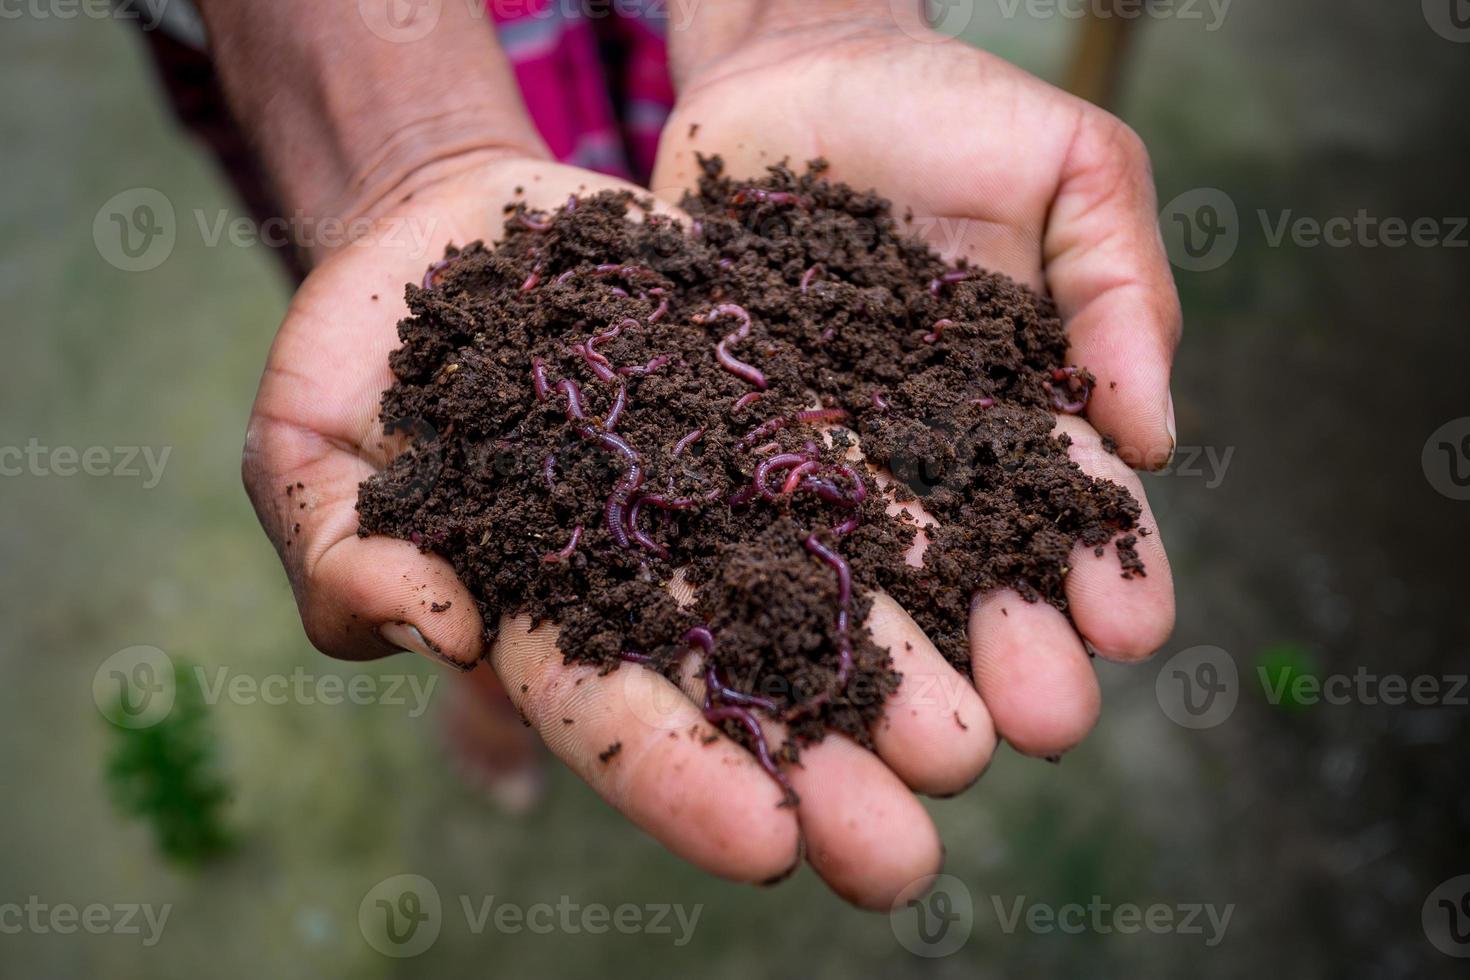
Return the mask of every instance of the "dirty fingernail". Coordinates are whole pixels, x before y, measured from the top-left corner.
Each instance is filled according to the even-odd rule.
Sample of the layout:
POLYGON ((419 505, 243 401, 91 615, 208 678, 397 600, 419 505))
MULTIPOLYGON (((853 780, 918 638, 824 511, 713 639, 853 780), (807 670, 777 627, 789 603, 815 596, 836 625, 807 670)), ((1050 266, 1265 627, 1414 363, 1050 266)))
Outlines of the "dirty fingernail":
POLYGON ((382 625, 379 629, 380 636, 389 644, 404 650, 420 654, 462 672, 470 670, 473 665, 465 665, 450 658, 424 637, 420 630, 411 624, 399 622, 382 625))
POLYGON ((1171 462, 1177 445, 1177 428, 1174 399, 1171 391, 1168 395, 1166 406, 1166 428, 1170 441, 1170 460, 1171 462))

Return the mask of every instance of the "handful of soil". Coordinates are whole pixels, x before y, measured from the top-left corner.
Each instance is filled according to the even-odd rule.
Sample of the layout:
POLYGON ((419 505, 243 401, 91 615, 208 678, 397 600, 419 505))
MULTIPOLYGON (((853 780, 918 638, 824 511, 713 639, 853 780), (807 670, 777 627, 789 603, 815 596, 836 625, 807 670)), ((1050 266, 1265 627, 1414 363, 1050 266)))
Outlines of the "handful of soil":
POLYGON ((409 436, 407 449, 359 489, 360 533, 399 536, 448 558, 475 598, 492 637, 502 612, 558 622, 566 658, 614 669, 631 660, 676 678, 682 658, 696 646, 705 656, 706 717, 753 750, 785 786, 756 723, 761 715, 783 720, 792 734, 781 756, 836 729, 863 743, 899 678, 864 626, 872 590, 885 590, 905 608, 957 670, 969 674, 968 616, 972 594, 1005 586, 1064 610, 1068 554, 1079 540, 1100 550, 1115 538, 1122 575, 1143 574, 1130 531, 1141 511, 1126 489, 1088 477, 1068 457, 1066 436, 1053 437, 1054 413, 1083 410, 1093 378, 1064 360, 1068 343, 1052 303, 1002 275, 945 263, 921 241, 903 233, 886 199, 823 180, 820 160, 801 175, 779 165, 757 183, 733 183, 716 159, 705 160, 698 192, 682 201, 690 226, 654 214, 627 192, 575 198, 551 215, 508 205, 505 241, 454 249, 406 294, 411 314, 398 325, 403 346, 390 356, 396 382, 382 397, 385 431, 409 436), (921 568, 904 562, 918 526, 893 500, 917 500, 934 519, 921 568), (668 587, 678 569, 693 588, 693 603, 677 604, 668 587))

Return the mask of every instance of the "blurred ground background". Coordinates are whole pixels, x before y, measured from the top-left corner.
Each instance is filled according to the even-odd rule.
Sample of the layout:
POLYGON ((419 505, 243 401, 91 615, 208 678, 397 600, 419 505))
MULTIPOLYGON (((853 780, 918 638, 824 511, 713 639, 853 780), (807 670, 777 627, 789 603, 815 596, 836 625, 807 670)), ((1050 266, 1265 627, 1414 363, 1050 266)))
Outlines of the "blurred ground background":
MULTIPOLYGON (((899 945, 886 919, 843 908, 808 871, 770 891, 714 882, 665 855, 561 770, 532 820, 501 816, 456 778, 436 738, 442 686, 420 718, 399 705, 218 704, 209 709, 239 846, 230 857, 187 871, 162 860, 144 825, 120 817, 106 793, 104 762, 119 737, 93 704, 93 675, 112 653, 141 643, 230 674, 435 674, 407 658, 361 668, 324 661, 305 644, 285 580, 238 484, 239 451, 248 405, 287 292, 265 248, 204 244, 191 214, 245 213, 162 108, 135 29, 105 19, 7 14, 0 40, 0 307, 7 351, 0 365, 0 445, 172 447, 162 479, 22 474, 0 478, 0 670, 0 902, 173 904, 161 941, 147 948, 136 935, 0 931, 0 977, 28 977, 652 975, 973 976, 1422 977, 1464 975, 1427 937, 1420 912, 1438 885, 1470 870, 1467 708, 1461 705, 1271 705, 1255 669, 1442 676, 1466 673, 1469 505, 1434 490, 1420 453, 1438 426, 1470 414, 1470 250, 1461 246, 1273 245, 1269 231, 1282 216, 1433 218, 1444 236, 1470 211, 1470 118, 1463 109, 1470 55, 1433 3, 1234 0, 1221 20, 1166 17, 1144 23, 1118 107, 1153 148, 1161 203, 1204 187, 1222 191, 1237 211, 1238 244, 1223 265, 1178 273, 1187 319, 1176 384, 1181 445, 1234 453, 1219 480, 1206 462, 1147 480, 1178 576, 1180 628, 1157 660, 1137 669, 1100 664, 1107 704, 1099 731, 1057 768, 1002 752, 987 777, 963 798, 931 804, 948 846, 948 869, 973 893, 975 930, 958 954, 926 961, 899 945), (704 906, 692 942, 678 949, 670 936, 470 932, 458 896, 518 903, 679 903, 704 906), (1223 942, 1188 935, 1004 932, 990 898, 1038 903, 1234 904, 1223 942), (390 960, 369 947, 358 927, 358 906, 377 881, 403 872, 429 877, 446 903, 440 940, 417 960, 390 960), (182 217, 175 251, 158 269, 129 274, 104 261, 92 239, 93 218, 112 195, 137 186, 162 190, 182 217), (1238 706, 1223 723, 1195 731, 1172 722, 1155 688, 1170 656, 1203 644, 1225 649, 1239 669, 1238 706)), ((964 34, 1048 78, 1060 78, 1076 24, 1035 6, 979 3, 964 34)))

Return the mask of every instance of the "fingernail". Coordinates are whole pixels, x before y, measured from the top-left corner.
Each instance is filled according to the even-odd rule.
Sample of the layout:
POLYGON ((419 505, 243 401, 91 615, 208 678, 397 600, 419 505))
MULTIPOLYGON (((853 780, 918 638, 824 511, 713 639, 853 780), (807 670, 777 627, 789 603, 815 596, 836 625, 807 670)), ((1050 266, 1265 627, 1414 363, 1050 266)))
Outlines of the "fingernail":
POLYGON ((804 837, 798 835, 798 845, 795 860, 787 869, 767 879, 757 882, 758 887, 768 888, 773 887, 792 877, 805 861, 806 847, 804 837))
POLYGON ((418 628, 409 623, 400 622, 382 625, 379 629, 380 636, 388 643, 400 649, 420 654, 462 672, 468 672, 474 665, 465 665, 450 658, 424 637, 418 628))
POLYGON ((1166 429, 1171 443, 1170 448, 1169 460, 1171 464, 1177 445, 1177 428, 1174 399, 1171 390, 1168 395, 1166 406, 1166 429))

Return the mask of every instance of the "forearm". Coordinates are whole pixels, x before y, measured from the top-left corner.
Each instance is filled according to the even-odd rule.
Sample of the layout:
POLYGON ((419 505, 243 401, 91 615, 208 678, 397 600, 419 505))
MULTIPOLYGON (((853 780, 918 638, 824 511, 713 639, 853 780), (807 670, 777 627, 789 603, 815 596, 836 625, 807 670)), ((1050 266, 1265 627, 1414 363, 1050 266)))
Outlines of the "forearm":
POLYGON ((782 38, 789 38, 795 48, 817 34, 860 32, 887 32, 897 27, 917 31, 924 29, 920 0, 740 0, 721 0, 717 3, 700 3, 692 7, 682 23, 669 31, 670 66, 675 85, 680 88, 694 77, 706 71, 740 46, 757 39, 779 49, 782 38))
MULTIPOLYGON (((505 153, 544 155, 545 151, 528 117, 488 17, 459 2, 444 2, 430 31, 413 22, 396 29, 386 22, 368 25, 357 0, 200 0, 214 58, 227 98, 265 165, 284 208, 320 220, 371 217, 478 158, 505 153)), ((427 17, 435 7, 413 8, 415 16, 427 17)))

